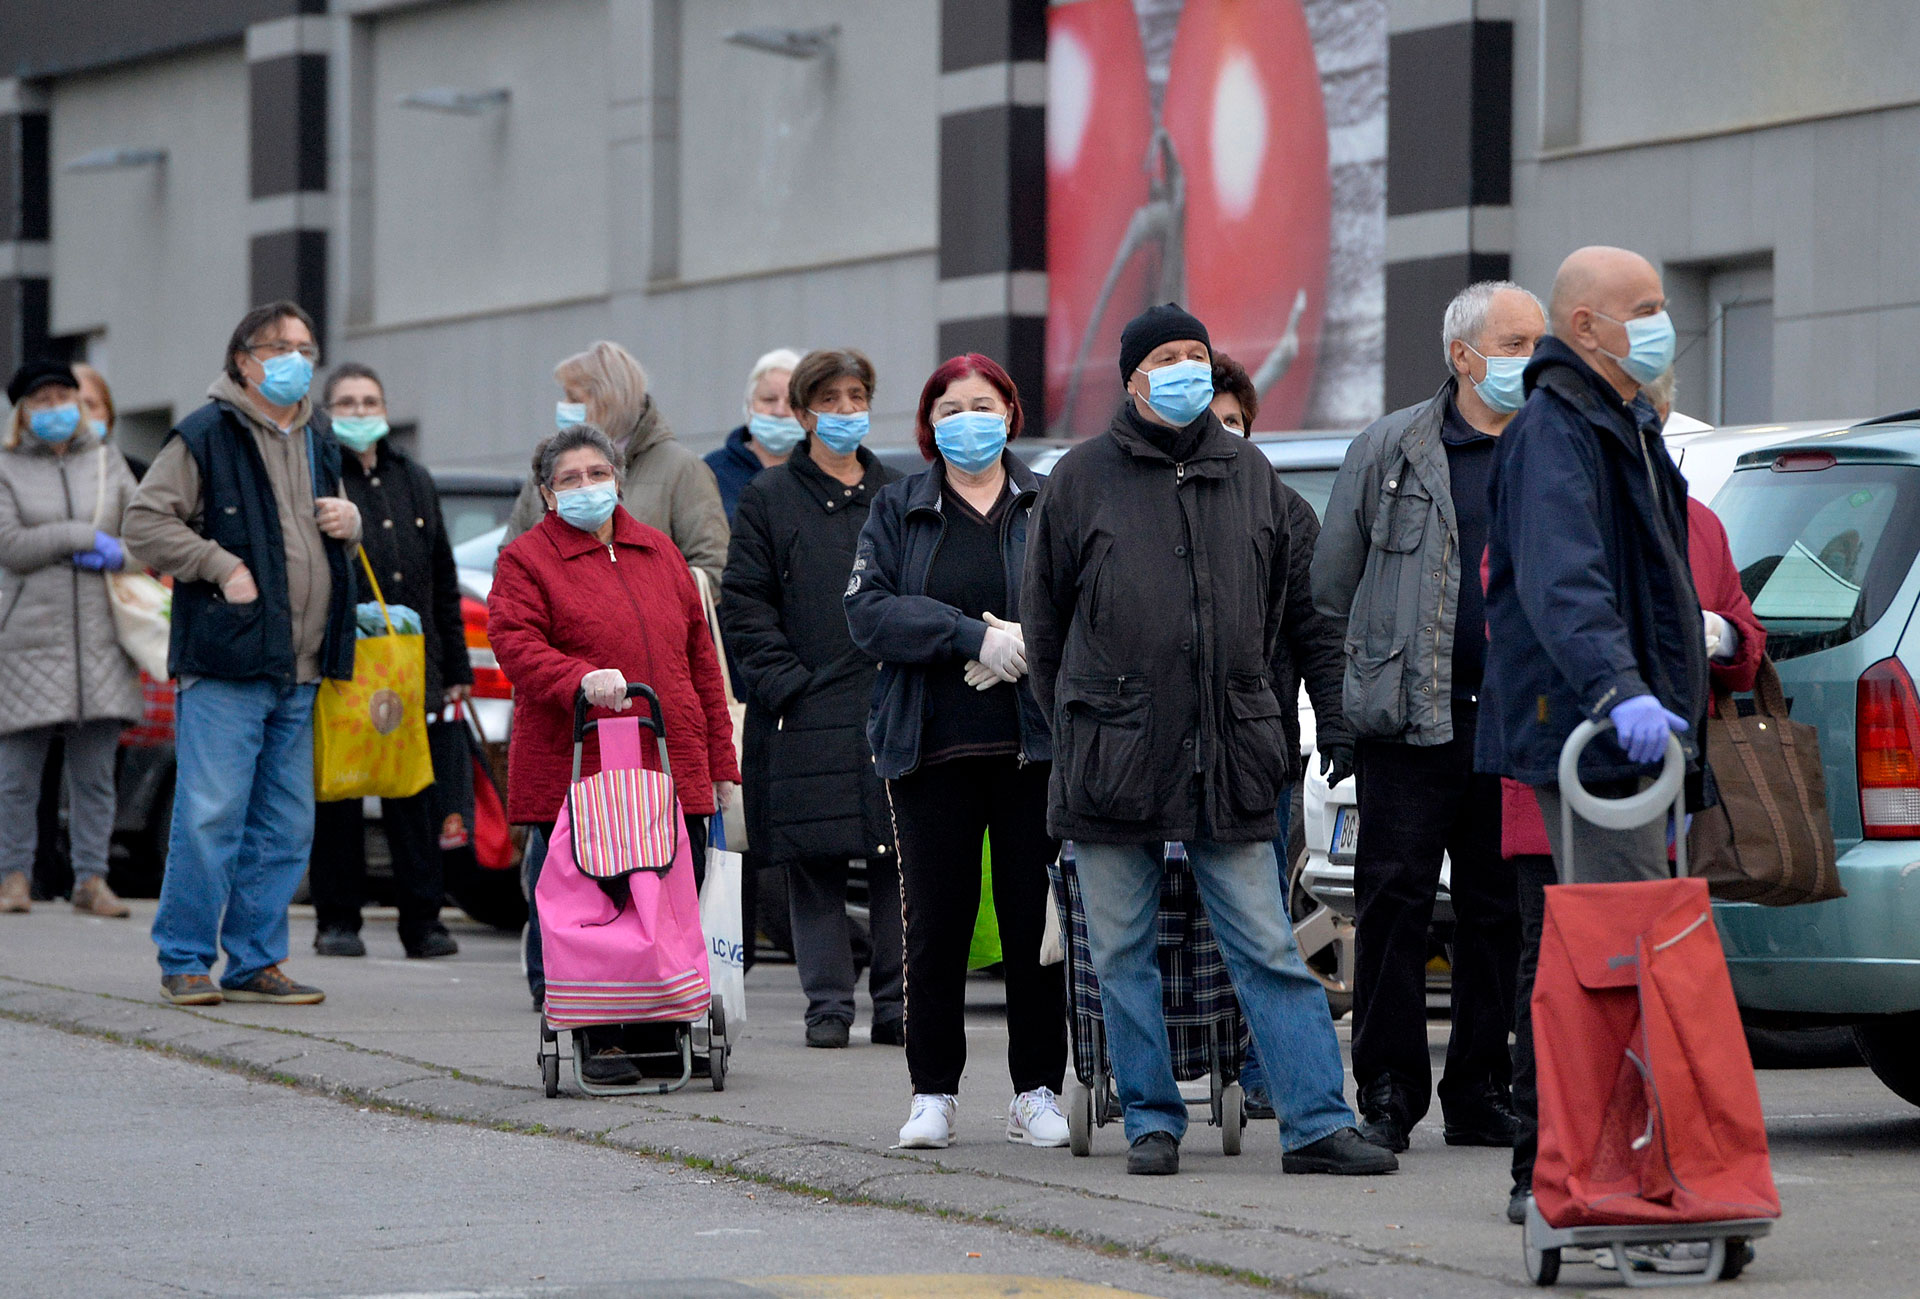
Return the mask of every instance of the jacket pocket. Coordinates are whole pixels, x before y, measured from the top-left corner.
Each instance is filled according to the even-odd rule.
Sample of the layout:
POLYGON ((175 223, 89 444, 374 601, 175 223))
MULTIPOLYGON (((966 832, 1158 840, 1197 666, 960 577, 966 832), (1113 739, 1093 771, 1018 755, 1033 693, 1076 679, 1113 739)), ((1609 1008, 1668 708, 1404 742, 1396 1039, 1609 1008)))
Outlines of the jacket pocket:
POLYGON ((1150 760, 1151 698, 1145 677, 1090 678, 1073 676, 1061 684, 1062 741, 1055 754, 1065 756, 1064 794, 1069 813, 1125 821, 1145 820, 1151 813, 1158 776, 1150 760))
POLYGON ((1276 811, 1282 773, 1287 765, 1285 734, 1277 694, 1266 678, 1258 676, 1229 677, 1224 752, 1227 765, 1225 780, 1234 808, 1246 816, 1260 816, 1276 811))
POLYGON ((1344 712, 1356 736, 1375 738, 1395 738, 1404 731, 1406 719, 1404 680, 1404 646, 1397 646, 1382 655, 1350 649, 1343 693, 1344 712))
POLYGON ((1080 607, 1085 616, 1090 630, 1098 631, 1101 623, 1102 604, 1100 584, 1113 543, 1113 537, 1102 535, 1095 539, 1088 562, 1083 568, 1079 587, 1080 607))
POLYGON ((1422 545, 1433 509, 1433 501, 1426 490, 1413 476, 1410 468, 1404 476, 1396 480, 1382 493, 1382 509, 1374 530, 1373 544, 1379 549, 1397 553, 1410 553, 1418 550, 1422 545))

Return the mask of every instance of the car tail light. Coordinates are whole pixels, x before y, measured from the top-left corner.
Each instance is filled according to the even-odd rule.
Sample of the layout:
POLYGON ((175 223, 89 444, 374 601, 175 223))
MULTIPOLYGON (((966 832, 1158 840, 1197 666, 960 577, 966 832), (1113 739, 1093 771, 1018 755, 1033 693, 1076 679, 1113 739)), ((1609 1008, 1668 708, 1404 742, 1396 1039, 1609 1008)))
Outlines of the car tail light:
POLYGON ((479 698, 510 699, 513 693, 511 684, 499 666, 487 635, 487 606, 471 596, 462 595, 461 606, 464 635, 474 679, 472 693, 479 698))
POLYGON ((1920 838, 1920 698, 1910 675, 1898 659, 1888 657, 1863 672, 1857 685, 1856 746, 1860 805, 1865 838, 1920 838))

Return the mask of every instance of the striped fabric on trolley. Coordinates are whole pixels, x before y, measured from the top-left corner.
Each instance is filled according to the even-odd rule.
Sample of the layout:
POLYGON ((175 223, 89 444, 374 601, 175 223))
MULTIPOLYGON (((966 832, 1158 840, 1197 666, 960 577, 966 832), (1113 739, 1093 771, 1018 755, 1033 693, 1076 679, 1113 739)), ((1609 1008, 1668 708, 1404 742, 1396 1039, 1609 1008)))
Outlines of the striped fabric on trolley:
POLYGON ((601 772, 574 783, 568 792, 575 864, 581 872, 596 879, 615 879, 641 870, 665 873, 671 866, 678 848, 679 819, 671 780, 661 773, 638 768, 619 768, 601 772))
POLYGON ((622 1023, 665 1022, 692 1022, 704 1019, 709 1009, 710 992, 707 980, 697 971, 690 971, 671 980, 652 984, 617 982, 548 982, 546 986, 545 1015, 550 1027, 569 1028, 622 1023))

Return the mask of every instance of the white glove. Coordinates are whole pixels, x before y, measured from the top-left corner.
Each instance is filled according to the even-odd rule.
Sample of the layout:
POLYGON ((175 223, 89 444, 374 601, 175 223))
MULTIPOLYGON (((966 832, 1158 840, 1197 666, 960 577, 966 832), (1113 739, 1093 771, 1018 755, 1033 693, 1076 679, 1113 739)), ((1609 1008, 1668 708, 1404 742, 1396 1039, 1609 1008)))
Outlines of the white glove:
POLYGON ((978 691, 985 691, 1003 683, 1000 678, 978 660, 969 659, 964 666, 964 681, 978 691))
POLYGON ((590 704, 616 711, 626 711, 632 703, 626 696, 627 682, 622 672, 617 669, 598 669, 586 673, 579 684, 590 704))
POLYGON ((1705 649, 1708 657, 1727 659, 1733 657, 1738 647, 1737 634, 1722 616, 1712 611, 1703 611, 1705 649))
POLYGON ((988 626, 978 658, 979 662, 1003 681, 1012 683, 1028 671, 1020 624, 1004 621, 987 612, 984 617, 988 626))

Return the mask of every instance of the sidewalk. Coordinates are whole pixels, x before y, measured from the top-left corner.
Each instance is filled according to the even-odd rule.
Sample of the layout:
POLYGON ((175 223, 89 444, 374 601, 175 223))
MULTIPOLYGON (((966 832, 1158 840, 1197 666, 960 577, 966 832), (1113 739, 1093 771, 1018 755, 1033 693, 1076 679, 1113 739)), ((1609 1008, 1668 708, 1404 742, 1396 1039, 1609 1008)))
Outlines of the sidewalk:
MULTIPOLYGON (((145 902, 129 923, 75 917, 64 903, 38 904, 32 916, 0 918, 0 1014, 118 1038, 413 1112, 576 1135, 822 1194, 1006 1223, 1275 1284, 1292 1293, 1359 1299, 1430 1299, 1527 1293, 1516 1230, 1504 1223, 1507 1153, 1445 1147, 1436 1114, 1418 1129, 1400 1175, 1372 1180, 1282 1176, 1276 1126, 1251 1126, 1242 1157, 1223 1157, 1217 1131, 1195 1117, 1177 1179, 1126 1178, 1119 1125, 1096 1131, 1092 1158, 1007 1144, 1004 1007, 997 981, 974 979, 958 1144, 944 1152, 890 1150, 909 1097, 902 1052, 867 1044, 864 1018, 847 1052, 810 1051, 801 1045, 803 1000, 790 965, 762 965, 749 976, 749 1012, 721 1095, 699 1080, 674 1097, 587 1100, 572 1093, 571 1068, 563 1068, 563 1097, 546 1100, 535 1064, 538 1029, 512 939, 455 921, 463 953, 447 961, 404 960, 389 912, 368 915, 368 959, 327 961, 311 955, 311 911, 294 910, 292 974, 329 992, 320 1007, 230 1005, 192 1011, 160 1003, 145 902)), ((1920 1117, 1857 1070, 1763 1076, 1787 1216, 1740 1287, 1758 1294, 1868 1294, 1886 1274, 1868 1260, 1910 1214, 1920 1117), (1890 1160, 1878 1191, 1852 1204, 1834 1198, 1832 1145, 1890 1160), (1837 1229, 1805 1229, 1816 1216, 1837 1229)), ((1564 1293, 1605 1274, 1570 1268, 1564 1293)))

